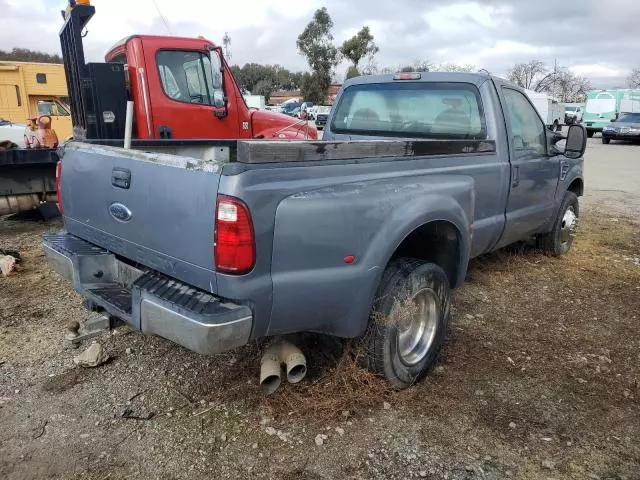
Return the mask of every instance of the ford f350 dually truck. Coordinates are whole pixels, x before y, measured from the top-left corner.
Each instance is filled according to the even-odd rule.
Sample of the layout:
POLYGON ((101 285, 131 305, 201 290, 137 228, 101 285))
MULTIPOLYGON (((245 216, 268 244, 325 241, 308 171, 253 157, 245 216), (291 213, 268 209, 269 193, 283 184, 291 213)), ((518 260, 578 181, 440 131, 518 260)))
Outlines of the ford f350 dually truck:
POLYGON ((361 337, 365 364, 397 387, 407 387, 429 369, 442 345, 450 310, 450 290, 463 282, 470 258, 522 240, 537 239, 539 246, 554 256, 566 253, 572 244, 583 186, 584 127, 571 125, 566 138, 548 130, 523 90, 483 74, 443 73, 359 77, 346 82, 326 125, 326 141, 162 141, 135 144, 131 151, 97 142, 71 142, 62 149, 57 182, 66 232, 44 237, 44 249, 53 267, 71 282, 88 303, 144 332, 156 334, 204 355, 224 351, 257 339, 297 332, 317 332, 342 337, 361 337))

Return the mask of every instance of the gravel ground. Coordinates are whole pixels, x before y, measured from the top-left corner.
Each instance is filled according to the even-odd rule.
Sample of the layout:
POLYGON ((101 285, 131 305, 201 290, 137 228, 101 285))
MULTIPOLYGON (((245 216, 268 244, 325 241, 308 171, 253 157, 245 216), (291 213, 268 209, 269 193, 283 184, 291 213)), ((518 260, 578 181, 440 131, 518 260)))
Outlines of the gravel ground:
MULTIPOLYGON (((503 251, 473 261, 466 284, 455 293, 452 325, 440 361, 425 380, 404 392, 389 392, 380 381, 355 368, 348 354, 339 361, 342 346, 323 338, 304 338, 303 347, 310 358, 310 379, 265 398, 258 389, 259 346, 253 345, 225 354, 204 358, 156 337, 147 337, 124 326, 98 337, 111 360, 94 370, 74 366, 73 357, 79 353, 63 341, 66 323, 87 318, 79 297, 48 268, 38 243, 41 234, 59 229, 61 224, 0 220, 0 246, 16 247, 24 254, 24 270, 0 281, 0 478, 120 479, 129 478, 187 479, 235 478, 322 479, 417 478, 640 479, 640 330, 640 230, 625 210, 627 192, 612 195, 613 203, 603 203, 597 182, 607 181, 601 176, 585 198, 580 233, 569 256, 556 260, 527 249, 503 251)), ((590 144, 586 175, 599 165, 590 144)))

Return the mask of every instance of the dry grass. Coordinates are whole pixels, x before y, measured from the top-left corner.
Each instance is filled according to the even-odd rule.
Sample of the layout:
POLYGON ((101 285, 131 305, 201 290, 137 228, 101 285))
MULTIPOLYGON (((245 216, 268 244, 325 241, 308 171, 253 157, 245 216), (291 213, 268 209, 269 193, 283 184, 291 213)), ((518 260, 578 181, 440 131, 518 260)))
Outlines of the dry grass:
POLYGON ((341 417, 343 411, 349 411, 351 415, 363 415, 370 410, 379 408, 383 401, 390 399, 394 392, 384 380, 362 368, 358 363, 356 356, 348 349, 335 366, 325 371, 324 375, 309 382, 296 386, 283 388, 271 396, 265 398, 265 403, 274 413, 292 415, 299 418, 303 418, 308 422, 313 419, 318 423, 334 420, 341 417))
POLYGON ((0 242, 25 253, 25 271, 0 283, 0 366, 6 382, 0 382, 0 396, 12 399, 0 408, 2 423, 0 477, 41 478, 59 471, 58 478, 87 478, 71 474, 77 463, 88 478, 160 477, 162 472, 185 472, 204 457, 197 452, 206 450, 207 465, 215 469, 225 466, 227 474, 194 474, 193 478, 250 478, 244 466, 252 464, 268 478, 318 478, 314 472, 323 472, 323 478, 400 478, 411 468, 436 467, 436 478, 469 478, 468 465, 482 466, 487 478, 516 478, 636 478, 640 468, 640 333, 637 326, 640 316, 640 227, 626 219, 584 215, 572 252, 557 260, 530 249, 510 249, 473 260, 465 286, 454 292, 451 328, 437 366, 426 378, 407 390, 395 393, 379 378, 359 368, 354 347, 327 337, 303 336, 293 341, 308 355, 308 379, 297 385, 284 384, 273 396, 264 397, 258 385, 261 345, 252 345, 215 357, 201 357, 164 340, 133 333, 102 337, 114 361, 98 369, 76 372, 69 366, 74 352, 60 351, 60 341, 68 319, 84 315, 79 298, 49 270, 39 248, 39 235, 52 227, 16 224, 0 230, 0 242), (271 425, 303 441, 302 445, 267 435, 258 418, 273 417, 271 425), (152 421, 136 423, 120 418, 124 408, 157 413, 152 421), (325 446, 315 448, 314 435, 338 424, 346 430, 344 436, 333 434, 325 446), (285 468, 275 464, 275 458, 298 458, 285 468), (545 458, 558 463, 553 472, 540 467, 545 458), (51 419, 42 437, 34 440, 46 419, 51 419), (411 452, 419 455, 410 468, 406 455, 411 452), (221 433, 238 440, 221 444, 221 433), (75 420, 54 421, 60 412, 75 420), (393 405, 390 411, 381 410, 385 400, 393 405), (110 452, 109 460, 99 459, 103 450, 110 452), (342 416, 343 409, 350 411, 349 423, 342 416), (375 461, 367 455, 375 447, 375 461), (79 436, 90 431, 90 441, 79 436), (135 396, 131 408, 125 403, 135 396), (29 462, 18 460, 23 453, 29 462))

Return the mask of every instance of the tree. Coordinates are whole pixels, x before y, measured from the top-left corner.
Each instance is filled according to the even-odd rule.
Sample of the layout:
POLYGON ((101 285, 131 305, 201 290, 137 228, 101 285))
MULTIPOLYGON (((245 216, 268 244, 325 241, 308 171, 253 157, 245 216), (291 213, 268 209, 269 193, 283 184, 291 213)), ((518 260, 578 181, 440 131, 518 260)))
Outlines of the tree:
POLYGON ((507 73, 507 79, 511 82, 523 88, 538 91, 543 91, 544 88, 548 83, 551 74, 545 64, 540 60, 532 60, 527 63, 520 63, 513 66, 507 73))
POLYGON ((328 88, 327 80, 324 76, 315 72, 311 73, 305 72, 303 75, 300 88, 302 97, 306 100, 318 104, 322 104, 326 103, 328 88))
POLYGON ((334 67, 339 63, 338 49, 333 44, 333 36, 331 32, 333 22, 325 7, 315 11, 312 20, 298 37, 297 42, 297 47, 300 53, 306 57, 313 73, 303 78, 301 88, 303 96, 314 103, 324 103, 331 83, 331 74, 334 67), (307 97, 307 93, 314 97, 307 97))
POLYGON ((357 69, 360 60, 366 56, 373 56, 380 50, 374 42, 374 38, 368 26, 364 26, 356 35, 349 39, 345 40, 340 48, 340 53, 352 62, 354 67, 357 69))
POLYGON ((475 65, 467 64, 461 65, 453 63, 445 63, 441 64, 437 67, 437 71, 446 72, 472 72, 476 70, 475 65))
POLYGON ((267 97, 277 90, 294 90, 300 88, 302 73, 298 72, 293 73, 279 65, 263 65, 255 63, 250 63, 241 67, 237 65, 231 66, 231 70, 240 88, 244 93, 248 92, 265 95, 267 97), (268 92, 268 96, 263 93, 257 93, 258 89, 261 92, 268 92))
POLYGON ((627 80, 629 87, 634 88, 640 88, 640 68, 634 68, 631 73, 627 79, 627 80))
POLYGON ((62 57, 58 54, 53 54, 21 48, 14 48, 10 51, 0 50, 0 60, 5 61, 21 61, 30 62, 53 63, 63 63, 62 57))
POLYGON ((550 93, 561 102, 580 102, 584 101, 587 91, 591 89, 591 83, 587 78, 576 75, 567 69, 563 68, 557 72, 555 80, 552 84, 554 86, 550 89, 550 93))
POLYGON ((360 74, 356 66, 352 65, 351 65, 347 70, 345 79, 349 80, 348 79, 359 76, 360 74))
POLYGON ((262 79, 256 83, 252 92, 253 94, 257 95, 261 95, 265 97, 265 101, 268 102, 275 89, 273 83, 268 79, 262 79))
POLYGON ((540 92, 546 92, 563 102, 574 102, 583 100, 586 93, 591 87, 589 80, 584 77, 576 75, 565 67, 555 65, 552 70, 543 62, 539 60, 533 60, 527 63, 516 64, 508 73, 508 80, 524 88, 540 92))
POLYGON ((412 65, 400 65, 396 71, 400 73, 423 72, 428 72, 433 70, 434 66, 431 62, 423 60, 415 60, 412 65))

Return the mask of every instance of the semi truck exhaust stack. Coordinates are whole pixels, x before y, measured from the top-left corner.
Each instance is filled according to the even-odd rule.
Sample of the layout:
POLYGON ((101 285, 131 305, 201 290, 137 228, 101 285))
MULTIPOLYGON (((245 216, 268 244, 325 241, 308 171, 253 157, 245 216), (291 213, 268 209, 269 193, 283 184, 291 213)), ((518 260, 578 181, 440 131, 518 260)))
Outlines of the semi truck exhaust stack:
POLYGON ((278 341, 267 348, 262 357, 261 361, 260 384, 264 393, 271 394, 277 390, 281 383, 282 375, 282 364, 284 364, 286 377, 289 383, 299 383, 306 375, 307 369, 305 356, 299 348, 289 342, 283 341, 278 341))

